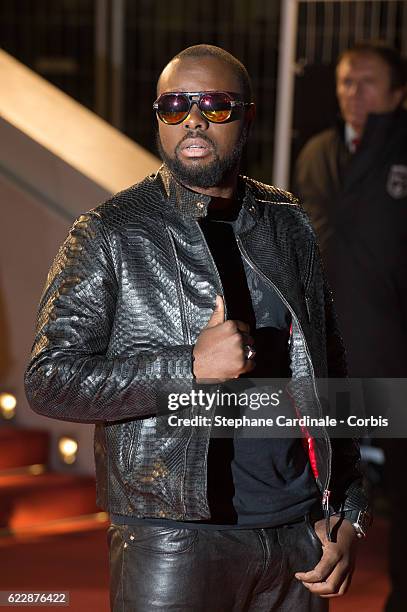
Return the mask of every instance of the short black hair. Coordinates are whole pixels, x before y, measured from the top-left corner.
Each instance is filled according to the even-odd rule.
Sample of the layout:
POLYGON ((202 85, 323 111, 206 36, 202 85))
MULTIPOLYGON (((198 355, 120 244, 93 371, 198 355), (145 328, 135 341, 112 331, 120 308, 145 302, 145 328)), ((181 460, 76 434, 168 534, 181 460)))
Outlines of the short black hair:
POLYGON ((337 66, 346 57, 350 55, 361 54, 375 54, 381 58, 388 66, 390 70, 390 85, 392 90, 404 88, 406 86, 407 76, 407 72, 406 63, 397 50, 382 41, 362 41, 357 43, 353 46, 343 51, 339 56, 337 62, 337 66))
POLYGON ((199 44, 197 45, 191 46, 183 50, 173 57, 170 63, 177 59, 212 57, 224 62, 231 68, 238 79, 245 101, 249 102, 253 101, 253 89, 251 79, 245 66, 235 57, 232 54, 221 48, 213 45, 205 44, 199 44))

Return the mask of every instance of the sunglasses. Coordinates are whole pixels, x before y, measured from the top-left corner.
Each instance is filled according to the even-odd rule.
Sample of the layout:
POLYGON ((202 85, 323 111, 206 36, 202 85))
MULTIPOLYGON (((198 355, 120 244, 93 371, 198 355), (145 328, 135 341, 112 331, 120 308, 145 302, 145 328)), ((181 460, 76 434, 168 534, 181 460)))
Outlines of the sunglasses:
POLYGON ((162 94, 153 104, 153 108, 156 112, 160 120, 169 125, 175 125, 184 121, 188 116, 194 103, 196 104, 202 116, 210 122, 215 123, 224 123, 230 119, 235 108, 252 106, 253 102, 244 102, 235 98, 230 93, 219 91, 205 91, 203 92, 170 92, 162 94))

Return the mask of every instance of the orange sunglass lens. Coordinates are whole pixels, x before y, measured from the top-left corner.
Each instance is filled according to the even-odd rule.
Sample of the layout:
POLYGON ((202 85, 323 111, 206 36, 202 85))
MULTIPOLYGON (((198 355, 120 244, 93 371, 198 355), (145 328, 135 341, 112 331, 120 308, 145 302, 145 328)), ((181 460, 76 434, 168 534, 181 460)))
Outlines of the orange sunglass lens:
POLYGON ((217 123, 224 122, 230 118, 232 109, 230 97, 223 93, 209 93, 202 96, 200 103, 201 111, 208 120, 217 123))
POLYGON ((231 112, 230 110, 205 110, 203 112, 206 118, 210 121, 217 123, 223 122, 230 118, 231 112))
POLYGON ((158 106, 158 112, 160 117, 165 123, 174 124, 181 122, 188 114, 190 105, 189 104, 188 98, 183 95, 170 94, 168 95, 164 95, 160 100, 158 106))
POLYGON ((159 115, 163 122, 169 124, 174 124, 179 123, 187 116, 187 112, 183 111, 169 112, 159 111, 159 115))

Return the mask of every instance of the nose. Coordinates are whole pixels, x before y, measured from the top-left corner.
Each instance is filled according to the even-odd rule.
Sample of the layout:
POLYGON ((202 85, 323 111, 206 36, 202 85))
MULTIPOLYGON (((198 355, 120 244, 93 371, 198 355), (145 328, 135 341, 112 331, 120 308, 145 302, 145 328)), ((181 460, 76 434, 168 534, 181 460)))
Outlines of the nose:
POLYGON ((204 131, 208 129, 209 125, 208 121, 201 113, 198 107, 196 102, 193 102, 189 114, 183 123, 183 127, 188 130, 194 130, 199 129, 204 131))
POLYGON ((355 82, 353 83, 352 83, 348 90, 348 94, 351 96, 356 96, 361 94, 362 90, 362 86, 360 83, 356 82, 355 82))

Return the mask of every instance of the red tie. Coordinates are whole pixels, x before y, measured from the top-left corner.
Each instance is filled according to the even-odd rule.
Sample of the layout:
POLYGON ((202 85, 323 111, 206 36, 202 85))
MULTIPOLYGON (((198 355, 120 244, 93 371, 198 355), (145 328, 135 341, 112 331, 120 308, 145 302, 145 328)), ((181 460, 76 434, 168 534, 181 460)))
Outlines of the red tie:
POLYGON ((356 137, 351 140, 351 152, 354 153, 356 152, 360 144, 361 140, 359 137, 356 137))

